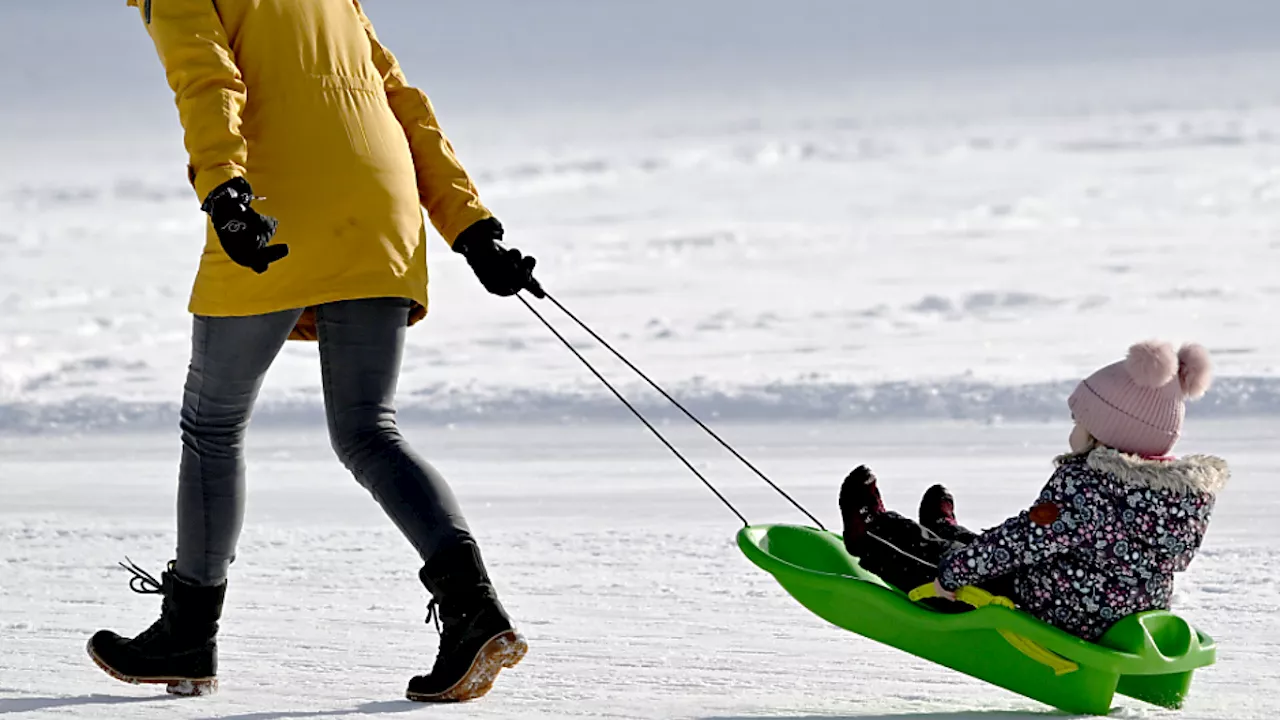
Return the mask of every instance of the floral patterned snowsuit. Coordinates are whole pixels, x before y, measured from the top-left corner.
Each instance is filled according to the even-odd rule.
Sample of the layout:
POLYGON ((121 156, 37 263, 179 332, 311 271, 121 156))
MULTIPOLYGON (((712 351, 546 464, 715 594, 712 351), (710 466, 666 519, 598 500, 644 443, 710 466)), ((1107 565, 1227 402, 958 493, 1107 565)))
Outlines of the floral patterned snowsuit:
POLYGON ((1200 455, 1177 459, 1144 459, 1100 447, 1088 454, 1059 457, 1056 470, 1032 507, 943 556, 938 567, 940 584, 949 591, 1008 575, 1012 582, 1014 598, 1022 609, 1059 628, 1089 640, 1098 639, 1113 623, 1134 612, 1169 608, 1175 573, 1186 569, 1202 542, 1217 494, 1229 478, 1228 465, 1219 458, 1200 455))

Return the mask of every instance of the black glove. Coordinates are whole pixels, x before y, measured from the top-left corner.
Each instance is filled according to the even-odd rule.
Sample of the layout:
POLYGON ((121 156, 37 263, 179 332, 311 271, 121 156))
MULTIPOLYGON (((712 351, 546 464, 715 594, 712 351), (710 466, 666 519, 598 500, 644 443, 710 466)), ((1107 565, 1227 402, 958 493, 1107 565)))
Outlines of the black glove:
POLYGON ((270 264, 288 255, 288 246, 283 244, 267 246, 279 224, 275 218, 259 214, 249 206, 254 197, 249 184, 244 178, 235 178, 224 183, 210 193, 200 208, 209 215, 222 247, 231 260, 260 274, 265 272, 270 264))
POLYGON ((475 223, 461 233, 452 246, 453 250, 463 255, 475 274, 487 291, 497 296, 512 296, 525 289, 539 299, 546 295, 532 274, 536 261, 532 256, 523 256, 519 250, 502 245, 503 228, 496 218, 489 218, 475 223))

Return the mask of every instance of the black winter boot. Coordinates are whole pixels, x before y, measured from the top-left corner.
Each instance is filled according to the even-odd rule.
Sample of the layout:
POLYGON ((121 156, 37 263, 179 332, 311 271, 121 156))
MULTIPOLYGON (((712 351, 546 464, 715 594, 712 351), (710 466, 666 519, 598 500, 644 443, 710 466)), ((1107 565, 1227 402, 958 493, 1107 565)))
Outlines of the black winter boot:
POLYGON ((87 647, 90 657, 106 672, 117 679, 134 684, 166 684, 169 694, 192 696, 210 694, 216 691, 217 654, 216 637, 226 589, 226 583, 213 587, 201 587, 187 583, 175 575, 172 561, 159 580, 132 564, 122 566, 134 573, 129 586, 137 593, 163 595, 161 616, 151 627, 132 639, 122 637, 111 631, 101 630, 90 639, 87 647))
POLYGON ((923 496, 919 508, 919 521, 921 525, 932 531, 946 530, 946 526, 956 527, 957 522, 954 510, 954 498, 943 485, 935 484, 928 489, 923 496))
POLYGON ((411 700, 425 702, 458 702, 476 699, 488 693, 501 669, 517 665, 527 652, 527 642, 516 630, 499 600, 482 562, 478 546, 470 539, 440 551, 419 572, 421 580, 433 597, 428 609, 428 622, 435 620, 440 636, 438 655, 430 674, 412 678, 405 696, 411 700))
POLYGON ((878 515, 884 513, 885 509, 878 489, 876 476, 864 465, 860 465, 849 473, 841 485, 839 500, 843 523, 843 539, 847 551, 856 556, 866 536, 868 524, 878 515))

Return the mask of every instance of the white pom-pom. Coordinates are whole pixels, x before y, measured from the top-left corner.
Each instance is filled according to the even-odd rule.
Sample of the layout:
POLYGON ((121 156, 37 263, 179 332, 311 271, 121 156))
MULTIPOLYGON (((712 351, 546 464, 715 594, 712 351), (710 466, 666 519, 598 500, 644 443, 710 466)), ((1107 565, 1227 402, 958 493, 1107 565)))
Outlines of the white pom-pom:
POLYGON ((1204 395, 1212 383, 1212 370, 1208 352, 1202 345, 1190 343, 1183 346, 1178 353, 1179 369, 1178 373, 1181 387, 1184 394, 1191 399, 1197 399, 1204 395))
POLYGON ((1178 373, 1179 367, 1177 355, 1170 344, 1153 340, 1136 343, 1130 349, 1125 362, 1125 368, 1135 383, 1142 387, 1155 388, 1162 387, 1172 381, 1178 373))

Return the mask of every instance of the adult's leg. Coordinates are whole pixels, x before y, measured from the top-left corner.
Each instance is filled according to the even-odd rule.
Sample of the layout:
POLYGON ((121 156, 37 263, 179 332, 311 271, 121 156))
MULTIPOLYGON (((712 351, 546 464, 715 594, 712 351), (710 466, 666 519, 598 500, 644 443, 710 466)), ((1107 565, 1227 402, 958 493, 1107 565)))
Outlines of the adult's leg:
POLYGON ((429 674, 412 677, 405 695, 413 701, 446 702, 476 699, 488 692, 501 669, 516 666, 528 649, 502 606, 452 491, 438 472, 409 448, 396 426, 393 400, 409 310, 408 300, 372 299, 336 302, 316 308, 326 405, 332 442, 339 457, 388 514, 425 562, 418 575, 433 598, 429 615, 439 618, 441 631, 437 658, 429 674))
POLYGON ((411 449, 398 430, 394 401, 410 304, 407 299, 379 298, 328 303, 316 309, 326 410, 331 442, 337 455, 361 485, 367 489, 423 559, 427 562, 437 551, 470 538, 470 532, 455 496, 440 473, 411 449))
POLYGON ((194 317, 192 353, 181 412, 182 447, 177 504, 178 539, 175 570, 178 576, 196 585, 213 586, 225 582, 243 524, 245 471, 243 452, 244 434, 264 377, 301 313, 300 309, 243 317, 194 317))
POLYGON ((138 568, 130 587, 152 588, 164 596, 160 618, 147 630, 130 639, 107 629, 95 633, 88 645, 89 656, 110 675, 127 682, 167 684, 170 694, 203 695, 217 688, 217 632, 227 585, 226 577, 242 524, 244 503, 243 435, 263 377, 296 321, 299 312, 236 318, 194 318, 193 349, 181 413, 183 452, 180 466, 177 511, 178 539, 174 569, 162 572, 159 582, 138 568))

